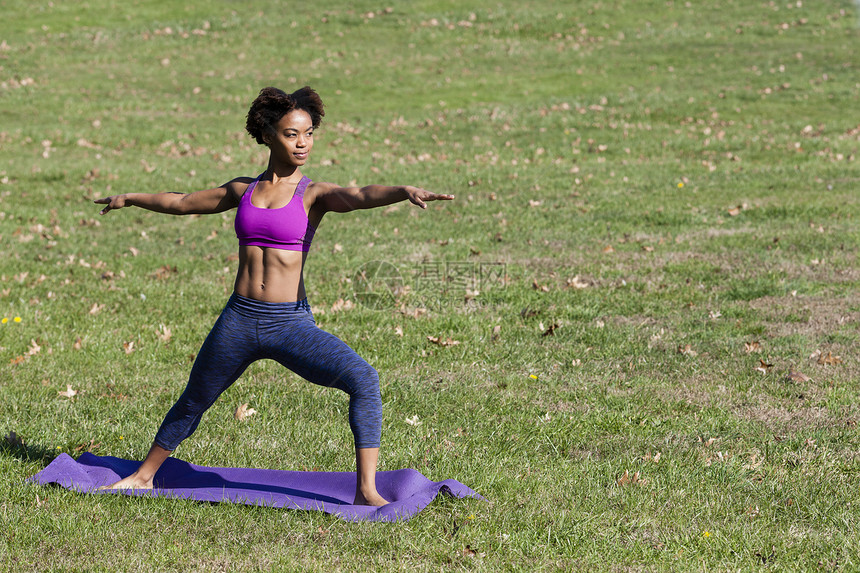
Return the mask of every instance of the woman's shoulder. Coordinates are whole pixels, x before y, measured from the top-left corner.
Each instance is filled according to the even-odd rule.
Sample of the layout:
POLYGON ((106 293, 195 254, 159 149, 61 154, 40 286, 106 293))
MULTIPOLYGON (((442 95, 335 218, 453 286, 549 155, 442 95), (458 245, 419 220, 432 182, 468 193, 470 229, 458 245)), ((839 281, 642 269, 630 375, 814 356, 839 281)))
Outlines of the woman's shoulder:
POLYGON ((233 195, 238 198, 242 197, 247 190, 259 177, 240 176, 231 180, 221 186, 233 195))

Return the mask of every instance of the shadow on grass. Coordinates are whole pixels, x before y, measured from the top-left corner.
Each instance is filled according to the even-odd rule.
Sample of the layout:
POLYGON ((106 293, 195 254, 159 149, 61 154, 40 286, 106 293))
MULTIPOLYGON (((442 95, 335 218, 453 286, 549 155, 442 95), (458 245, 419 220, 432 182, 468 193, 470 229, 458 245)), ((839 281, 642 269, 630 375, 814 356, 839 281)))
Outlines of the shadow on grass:
POLYGON ((10 431, 0 442, 0 454, 26 461, 37 461, 46 466, 55 459, 60 452, 37 445, 26 444, 14 431, 10 431))

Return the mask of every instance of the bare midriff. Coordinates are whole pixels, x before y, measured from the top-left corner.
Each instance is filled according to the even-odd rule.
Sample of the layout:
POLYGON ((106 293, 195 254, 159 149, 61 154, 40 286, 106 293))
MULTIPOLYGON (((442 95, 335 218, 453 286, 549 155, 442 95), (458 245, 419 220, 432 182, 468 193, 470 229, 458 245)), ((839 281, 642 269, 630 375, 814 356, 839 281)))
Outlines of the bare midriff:
POLYGON ((302 272, 307 252, 252 246, 239 246, 239 265, 233 292, 241 296, 265 302, 292 302, 306 298, 302 272))

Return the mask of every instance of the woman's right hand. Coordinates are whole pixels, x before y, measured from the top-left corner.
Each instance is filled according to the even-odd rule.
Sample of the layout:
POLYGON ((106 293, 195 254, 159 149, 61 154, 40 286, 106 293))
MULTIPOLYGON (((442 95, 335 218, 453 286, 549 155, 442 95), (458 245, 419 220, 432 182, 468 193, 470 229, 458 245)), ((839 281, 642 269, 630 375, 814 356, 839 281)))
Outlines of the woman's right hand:
POLYGON ((118 195, 106 197, 94 200, 94 203, 99 204, 103 204, 107 205, 100 211, 101 216, 107 213, 111 210, 114 210, 122 208, 126 206, 126 194, 118 195))

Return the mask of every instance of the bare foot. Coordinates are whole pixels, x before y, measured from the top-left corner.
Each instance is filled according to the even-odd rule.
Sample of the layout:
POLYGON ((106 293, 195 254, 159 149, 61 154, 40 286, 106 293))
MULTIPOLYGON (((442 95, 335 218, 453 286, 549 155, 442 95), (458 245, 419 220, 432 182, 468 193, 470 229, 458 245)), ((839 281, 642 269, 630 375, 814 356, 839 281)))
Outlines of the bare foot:
POLYGON ((353 505, 364 505, 380 507, 390 503, 382 497, 377 491, 369 492, 367 494, 363 493, 359 490, 357 490, 353 505))
POLYGON ((149 490, 153 489, 153 481, 140 478, 136 473, 135 473, 113 484, 99 487, 98 490, 134 490, 138 489, 145 490, 149 490))

